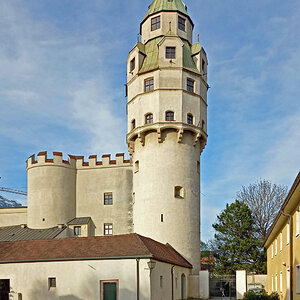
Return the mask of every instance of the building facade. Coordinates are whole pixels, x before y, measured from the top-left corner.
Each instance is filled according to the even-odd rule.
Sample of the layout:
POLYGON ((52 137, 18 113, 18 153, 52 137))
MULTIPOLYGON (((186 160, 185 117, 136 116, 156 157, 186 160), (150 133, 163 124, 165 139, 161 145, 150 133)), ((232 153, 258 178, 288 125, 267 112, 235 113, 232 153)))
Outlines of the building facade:
POLYGON ((203 47, 198 43, 193 44, 193 23, 182 0, 154 0, 140 25, 140 39, 129 53, 127 61, 127 142, 130 160, 124 159, 124 154, 118 154, 112 159, 110 155, 103 155, 100 161, 96 155, 91 155, 86 162, 83 157, 69 155, 67 159, 63 159, 63 153, 55 152, 50 156, 44 151, 30 157, 27 161, 28 189, 28 208, 0 209, 0 241, 14 241, 33 238, 43 239, 50 238, 102 236, 137 233, 171 245, 193 266, 189 275, 189 296, 199 297, 200 245, 200 156, 206 144, 207 138, 207 58, 203 47))
POLYGON ((268 293, 276 292, 280 295, 280 299, 292 300, 296 300, 300 299, 300 173, 299 173, 293 184, 285 201, 282 206, 278 215, 269 232, 265 241, 264 245, 267 250, 267 263, 268 285, 268 293))

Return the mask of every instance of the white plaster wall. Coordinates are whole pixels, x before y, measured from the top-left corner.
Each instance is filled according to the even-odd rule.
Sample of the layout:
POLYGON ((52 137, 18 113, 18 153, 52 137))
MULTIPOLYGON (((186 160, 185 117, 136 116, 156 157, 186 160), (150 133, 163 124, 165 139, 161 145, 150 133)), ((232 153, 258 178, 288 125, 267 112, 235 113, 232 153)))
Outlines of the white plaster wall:
POLYGON ((27 207, 14 207, 12 208, 0 208, 0 227, 18 225, 23 224, 27 224, 27 207))
POLYGON ((207 270, 203 271, 200 271, 199 274, 199 279, 200 295, 199 295, 201 299, 209 299, 209 271, 207 270))
POLYGON ((133 191, 135 194, 135 202, 133 206, 133 215, 134 231, 140 234, 147 236, 164 243, 169 243, 178 251, 182 254, 193 264, 194 268, 193 272, 198 274, 200 266, 200 179, 197 170, 197 163, 200 157, 200 146, 198 142, 194 147, 194 135, 188 132, 184 133, 182 143, 178 143, 178 135, 177 131, 167 130, 162 133, 162 143, 158 143, 158 134, 153 132, 146 135, 144 147, 139 140, 135 140, 135 151, 133 155, 133 161, 139 160, 139 171, 133 174, 133 191), (174 186, 182 186, 184 189, 184 199, 175 198, 174 191, 174 186), (164 221, 161 223, 161 213, 164 217, 164 221))
POLYGON ((95 168, 81 169, 77 171, 76 208, 76 217, 84 217, 88 216, 92 218, 95 226, 95 236, 104 235, 104 223, 113 223, 113 234, 124 234, 133 232, 132 223, 132 166, 128 166, 120 167, 95 168), (113 205, 104 205, 104 193, 112 191, 113 197, 113 205))
POLYGON ((244 294, 247 290, 247 275, 245 270, 240 270, 236 271, 236 298, 238 299, 242 299, 244 296, 244 294))

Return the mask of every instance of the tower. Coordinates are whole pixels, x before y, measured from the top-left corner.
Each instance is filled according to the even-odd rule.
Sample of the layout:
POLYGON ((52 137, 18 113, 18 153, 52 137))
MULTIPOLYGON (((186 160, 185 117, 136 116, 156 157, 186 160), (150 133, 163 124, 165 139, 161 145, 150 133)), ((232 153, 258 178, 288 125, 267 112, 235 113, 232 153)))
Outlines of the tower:
POLYGON ((199 43, 192 44, 193 23, 182 0, 154 0, 140 26, 141 42, 138 42, 130 52, 127 61, 127 101, 128 125, 127 144, 133 163, 133 215, 134 231, 164 243, 169 243, 189 260, 193 265, 193 273, 198 274, 200 267, 200 155, 206 144, 207 136, 207 62, 206 53, 199 43))

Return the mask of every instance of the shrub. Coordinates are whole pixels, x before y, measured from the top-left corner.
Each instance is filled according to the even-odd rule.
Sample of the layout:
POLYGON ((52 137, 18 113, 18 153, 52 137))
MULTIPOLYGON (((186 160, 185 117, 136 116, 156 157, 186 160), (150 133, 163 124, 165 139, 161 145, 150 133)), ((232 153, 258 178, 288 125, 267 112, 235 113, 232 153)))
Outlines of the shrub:
POLYGON ((274 292, 273 292, 269 295, 263 294, 259 294, 252 292, 247 292, 244 297, 243 300, 279 300, 279 296, 278 293, 274 292))

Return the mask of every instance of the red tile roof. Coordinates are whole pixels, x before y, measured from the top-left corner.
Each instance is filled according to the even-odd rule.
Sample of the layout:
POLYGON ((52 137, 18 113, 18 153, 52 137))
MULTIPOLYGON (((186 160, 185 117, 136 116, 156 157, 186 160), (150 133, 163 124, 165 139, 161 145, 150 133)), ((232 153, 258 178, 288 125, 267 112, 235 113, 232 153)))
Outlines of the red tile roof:
POLYGON ((106 259, 117 258, 152 258, 156 260, 188 268, 192 268, 192 266, 187 260, 168 244, 163 244, 149 238, 136 234, 127 234, 125 235, 105 236, 81 238, 71 238, 44 240, 35 240, 11 242, 0 242, 0 263, 19 262, 70 260, 106 259))

